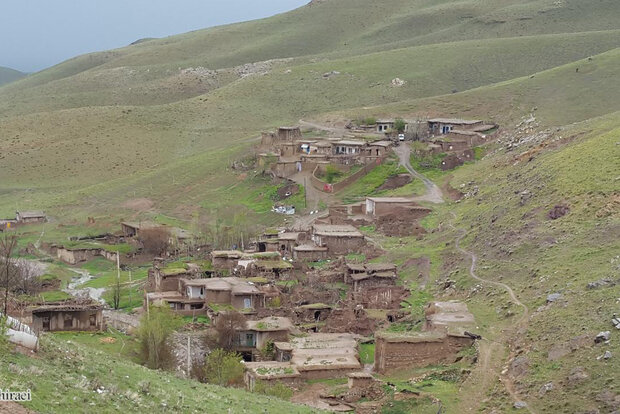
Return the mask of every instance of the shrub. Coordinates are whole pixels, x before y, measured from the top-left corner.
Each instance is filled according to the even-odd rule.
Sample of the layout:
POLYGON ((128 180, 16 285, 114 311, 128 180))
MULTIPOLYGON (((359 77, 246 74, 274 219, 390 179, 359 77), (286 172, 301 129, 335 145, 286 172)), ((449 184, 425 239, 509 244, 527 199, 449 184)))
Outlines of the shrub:
POLYGON ((273 359, 275 355, 275 348, 274 343, 272 340, 268 340, 260 351, 262 356, 267 359, 273 359))
POLYGON ((276 296, 267 302, 267 307, 272 308, 277 308, 281 307, 281 300, 280 296, 276 296))
POLYGON ((206 382, 221 386, 227 386, 238 385, 242 383, 244 367, 241 361, 242 359, 240 355, 234 352, 229 352, 221 348, 215 350, 209 354, 205 362, 204 370, 206 382))
POLYGON ((399 118, 396 118, 394 122, 394 128, 398 133, 402 133, 404 132, 406 127, 406 123, 403 119, 399 118))
POLYGON ((167 340, 172 333, 183 325, 183 319, 172 312, 170 308, 166 306, 158 306, 150 305, 147 313, 143 315, 138 330, 138 337, 140 342, 141 356, 144 363, 150 368, 154 369, 165 368, 170 360, 170 351, 167 344, 167 340))
POLYGON ((325 179, 327 183, 333 183, 336 179, 342 175, 342 172, 332 165, 328 165, 326 166, 325 175, 325 179))

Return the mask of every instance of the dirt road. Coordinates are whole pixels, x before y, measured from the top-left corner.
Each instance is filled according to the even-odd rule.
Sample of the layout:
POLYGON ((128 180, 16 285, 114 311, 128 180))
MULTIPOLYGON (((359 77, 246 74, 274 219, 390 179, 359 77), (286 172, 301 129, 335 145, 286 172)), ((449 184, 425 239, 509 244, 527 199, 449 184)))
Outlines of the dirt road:
POLYGON ((442 203, 444 202, 442 190, 432 181, 423 175, 413 169, 410 163, 410 148, 408 144, 403 143, 393 149, 398 156, 400 164, 406 168, 413 177, 422 181, 426 188, 426 194, 421 196, 415 197, 416 201, 426 201, 434 203, 442 203))
MULTIPOLYGON (((527 325, 529 318, 529 308, 518 299, 511 287, 504 283, 496 281, 484 279, 480 277, 476 274, 476 267, 478 258, 476 254, 470 251, 463 249, 460 245, 461 240, 467 235, 467 231, 463 229, 457 229, 450 221, 449 226, 460 234, 455 238, 455 245, 458 251, 471 258, 471 264, 469 270, 469 275, 474 279, 485 284, 493 285, 501 288, 507 292, 512 302, 523 309, 523 313, 514 326, 514 332, 518 332, 524 329, 527 325)), ((479 366, 482 376, 482 380, 484 384, 488 384, 494 373, 490 371, 489 362, 492 356, 493 352, 500 351, 501 347, 499 342, 485 343, 481 343, 479 351, 479 360, 483 362, 479 366)), ((498 376, 514 402, 520 401, 524 401, 516 392, 513 382, 510 377, 503 372, 498 376)), ((512 361, 515 356, 512 352, 508 358, 507 365, 512 361)), ((528 404, 525 408, 531 413, 535 413, 528 404)), ((456 219, 456 215, 451 213, 453 219, 456 219)))

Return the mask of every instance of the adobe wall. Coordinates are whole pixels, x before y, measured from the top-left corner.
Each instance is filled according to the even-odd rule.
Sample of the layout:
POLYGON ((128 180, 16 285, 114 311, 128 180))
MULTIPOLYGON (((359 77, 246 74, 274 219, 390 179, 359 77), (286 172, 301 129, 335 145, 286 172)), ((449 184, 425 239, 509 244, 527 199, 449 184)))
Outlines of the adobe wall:
POLYGON ((403 286, 393 286, 389 287, 381 286, 375 286, 373 287, 362 287, 357 291, 352 293, 352 299, 354 303, 363 305, 365 308, 374 309, 399 309, 401 301, 408 296, 409 292, 403 286))
POLYGON ((332 379, 337 378, 345 378, 348 374, 359 371, 359 368, 355 369, 329 369, 319 370, 303 371, 298 368, 299 372, 300 370, 301 378, 304 380, 332 379))
POLYGON ((207 289, 205 293, 206 301, 209 304, 213 303, 214 304, 231 304, 231 291, 221 291, 209 290, 207 289))
POLYGON ((256 349, 262 349, 268 341, 277 342, 288 342, 288 331, 283 331, 261 332, 257 332, 256 349))
POLYGON ((365 237, 345 237, 325 236, 321 236, 321 240, 324 245, 328 248, 329 255, 345 255, 356 251, 366 245, 365 237))
POLYGON ((294 251, 293 253, 294 259, 299 260, 315 261, 323 259, 325 259, 329 256, 327 251, 294 251))
POLYGON ((101 310, 92 310, 90 311, 71 311, 49 312, 33 314, 33 320, 32 327, 35 332, 39 332, 43 331, 43 317, 49 317, 49 331, 97 331, 103 329, 103 318, 101 310), (65 327, 64 322, 66 316, 70 316, 72 320, 70 327, 65 327), (90 326, 90 319, 91 315, 95 317, 95 326, 90 326))
POLYGON ((447 336, 442 339, 434 341, 422 342, 389 342, 380 337, 376 338, 375 343, 375 370, 379 373, 384 374, 394 370, 421 367, 442 362, 450 361, 454 361, 457 353, 464 348, 472 345, 474 341, 470 338, 466 338, 447 336))
POLYGON ((231 303, 232 306, 237 309, 244 309, 245 305, 244 300, 249 298, 251 301, 252 308, 263 308, 263 297, 255 295, 238 295, 236 296, 232 296, 231 303))

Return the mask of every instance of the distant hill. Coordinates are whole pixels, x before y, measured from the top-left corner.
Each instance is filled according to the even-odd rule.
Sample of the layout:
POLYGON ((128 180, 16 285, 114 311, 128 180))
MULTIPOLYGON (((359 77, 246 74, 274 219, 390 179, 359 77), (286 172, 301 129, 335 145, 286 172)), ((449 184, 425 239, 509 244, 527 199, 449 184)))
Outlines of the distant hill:
POLYGON ((26 74, 22 72, 10 68, 4 67, 0 67, 0 86, 17 80, 22 78, 26 76, 26 74))

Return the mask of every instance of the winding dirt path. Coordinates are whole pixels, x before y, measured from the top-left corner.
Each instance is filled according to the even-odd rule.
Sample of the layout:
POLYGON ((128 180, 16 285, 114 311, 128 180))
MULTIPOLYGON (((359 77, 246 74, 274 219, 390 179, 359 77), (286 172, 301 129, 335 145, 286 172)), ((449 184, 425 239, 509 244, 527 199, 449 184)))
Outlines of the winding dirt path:
POLYGON ((395 152, 399 158, 400 165, 404 166, 413 177, 422 181, 426 188, 426 194, 415 197, 415 201, 426 201, 434 203, 442 203, 444 202, 442 190, 431 180, 422 174, 414 170, 410 163, 410 148, 408 144, 402 143, 399 146, 393 147, 395 152))
MULTIPOLYGON (((514 331, 517 332, 525 328, 529 319, 529 308, 517 298, 512 288, 505 283, 481 278, 476 273, 477 262, 478 258, 476 254, 470 251, 463 249, 460 245, 461 240, 467 235, 467 231, 463 229, 457 229, 450 221, 448 225, 460 234, 455 238, 455 245, 458 251, 465 255, 470 257, 471 263, 469 270, 469 275, 474 279, 485 284, 496 286, 501 288, 507 292, 512 302, 523 309, 523 313, 514 326, 514 331)), ((489 343, 481 343, 479 350, 481 362, 480 367, 483 376, 482 378, 483 384, 488 384, 491 379, 492 373, 489 367, 492 354, 502 346, 497 342, 491 342, 489 343)), ((513 381, 503 371, 500 375, 499 378, 514 402, 521 401, 525 401, 517 394, 513 381)), ((528 403, 525 407, 527 411, 533 414, 535 413, 528 403)), ((512 351, 507 360, 508 363, 514 359, 515 355, 512 351)), ((456 220, 456 215, 451 211, 452 218, 456 220)))

